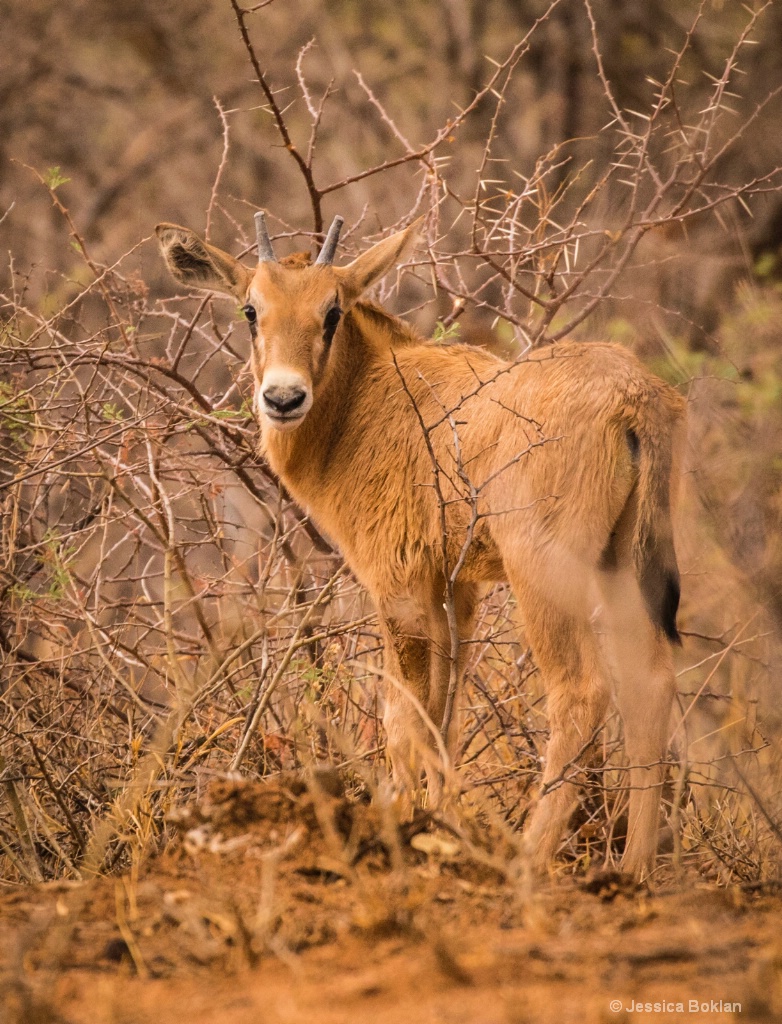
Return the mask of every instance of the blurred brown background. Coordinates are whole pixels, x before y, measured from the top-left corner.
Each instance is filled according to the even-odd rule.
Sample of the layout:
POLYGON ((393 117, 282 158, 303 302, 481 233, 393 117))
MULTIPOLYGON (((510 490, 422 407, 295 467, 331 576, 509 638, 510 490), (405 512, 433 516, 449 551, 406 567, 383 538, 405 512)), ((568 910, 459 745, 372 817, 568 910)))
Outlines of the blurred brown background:
MULTIPOLYGON (((48 209, 22 161, 41 171, 57 165, 70 180, 61 192, 83 234, 100 259, 111 262, 165 218, 201 229, 222 150, 222 129, 212 97, 230 112, 230 157, 221 182, 221 200, 245 227, 255 207, 266 206, 300 230, 311 227, 306 193, 266 111, 229 2, 76 0, 66 5, 34 1, 3 4, 3 35, 7 56, 0 71, 1 209, 17 204, 3 226, 5 243, 21 266, 33 264, 68 273, 61 221, 48 209)), ((277 94, 295 140, 303 150, 311 121, 296 81, 296 55, 313 39, 301 66, 315 100, 333 80, 334 95, 326 105, 315 160, 315 178, 324 187, 402 152, 356 80, 358 71, 414 146, 428 142, 458 107, 463 107, 547 7, 541 0, 429 0, 423 3, 276 0, 247 19, 262 66, 277 94)), ((573 167, 591 160, 594 179, 614 155, 615 136, 604 130, 611 115, 597 74, 586 12, 580 0, 563 0, 537 30, 510 86, 492 156, 510 161, 493 176, 512 181, 515 172, 529 174, 537 159, 559 144, 578 140, 566 151, 573 167)), ((594 5, 605 69, 620 106, 643 113, 652 100, 654 80, 663 81, 699 5, 691 2, 614 0, 594 5)), ((699 267, 689 266, 680 301, 699 309, 715 271, 708 264, 743 255, 729 282, 752 275, 759 253, 776 254, 782 228, 780 201, 769 198, 749 221, 744 210, 732 209, 721 232, 713 222, 696 249, 699 267)), ((704 100, 747 21, 744 5, 710 0, 680 69, 680 90, 691 108, 704 100)), ((771 4, 752 33, 757 44, 743 50, 732 86, 734 116, 720 131, 731 132, 782 81, 782 12, 771 4)), ((340 211, 353 220, 367 203, 366 232, 393 221, 408 209, 417 187, 409 172, 369 178, 327 198, 326 217, 340 211)), ((774 102, 720 161, 714 176, 727 183, 747 182, 780 163, 779 104, 774 102)), ((486 100, 438 155, 448 157, 447 179, 456 192, 470 187, 488 132, 493 106, 486 100)), ((224 217, 215 224, 215 238, 229 244, 236 231, 224 217)), ((161 270, 153 258, 144 272, 155 279, 161 270)))

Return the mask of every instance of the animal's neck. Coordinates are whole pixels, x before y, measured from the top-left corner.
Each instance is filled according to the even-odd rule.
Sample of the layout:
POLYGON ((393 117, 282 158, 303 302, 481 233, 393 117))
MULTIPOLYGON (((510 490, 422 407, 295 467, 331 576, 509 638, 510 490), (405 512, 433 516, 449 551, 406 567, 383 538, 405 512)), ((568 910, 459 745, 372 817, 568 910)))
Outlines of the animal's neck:
MULTIPOLYGON (((340 330, 340 338, 336 339, 326 374, 312 407, 301 425, 292 433, 282 433, 265 427, 263 438, 263 448, 272 467, 286 486, 299 501, 311 508, 314 496, 319 493, 349 428, 356 405, 364 393, 367 380, 379 362, 389 361, 388 350, 368 333, 368 313, 360 308, 347 314, 340 330)), ((393 319, 384 315, 386 322, 393 324, 393 319)))

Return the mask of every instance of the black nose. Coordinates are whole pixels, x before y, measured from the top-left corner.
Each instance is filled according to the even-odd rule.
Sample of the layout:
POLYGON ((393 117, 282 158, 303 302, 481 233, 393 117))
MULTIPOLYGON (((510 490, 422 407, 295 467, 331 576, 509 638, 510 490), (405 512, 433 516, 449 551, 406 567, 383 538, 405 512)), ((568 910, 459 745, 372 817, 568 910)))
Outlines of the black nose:
POLYGON ((281 415, 289 413, 297 409, 304 403, 307 392, 297 387, 271 386, 263 392, 264 401, 273 410, 281 415))

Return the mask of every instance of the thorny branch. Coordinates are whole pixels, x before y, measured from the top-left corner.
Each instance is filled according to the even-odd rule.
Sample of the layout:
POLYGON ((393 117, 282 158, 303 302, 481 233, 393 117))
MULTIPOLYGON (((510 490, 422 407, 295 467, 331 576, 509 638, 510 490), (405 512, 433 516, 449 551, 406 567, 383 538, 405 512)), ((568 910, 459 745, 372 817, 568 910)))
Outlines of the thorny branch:
MULTIPOLYGON (((0 813, 0 843, 9 877, 31 881, 121 865, 144 834, 163 835, 166 811, 226 768, 265 775, 329 759, 349 773, 364 761, 373 768, 384 752, 375 679, 384 674, 374 611, 331 547, 284 493, 258 454, 249 403, 245 329, 209 293, 195 300, 157 299, 126 269, 145 240, 104 266, 51 179, 38 175, 81 263, 47 306, 34 295, 35 271, 9 266, 2 292, 0 362, 0 781, 7 799, 0 813)), ((478 327, 512 331, 511 357, 566 336, 596 311, 644 303, 626 282, 637 258, 642 271, 662 265, 644 246, 670 231, 780 192, 779 166, 732 178, 727 157, 771 108, 780 90, 770 90, 736 125, 728 108, 742 60, 768 4, 751 11, 706 95, 683 82, 683 66, 710 10, 702 4, 642 110, 623 107, 603 53, 600 11, 585 0, 584 17, 607 119, 601 141, 611 156, 601 160, 596 140, 563 140, 532 161, 510 161, 507 128, 517 115, 519 71, 559 6, 552 3, 451 115, 420 138, 378 85, 356 70, 361 101, 392 149, 327 177, 322 121, 342 98, 330 71, 309 85, 320 52, 306 42, 287 78, 307 114, 304 129, 283 107, 247 25, 271 0, 245 8, 231 0, 233 17, 279 139, 304 183, 315 236, 322 234, 324 198, 340 191, 351 225, 347 245, 359 246, 369 210, 387 230, 428 212, 425 258, 394 282, 412 320, 438 328, 443 344, 478 327), (469 124, 482 141, 461 169, 453 158, 469 124), (355 186, 375 187, 373 203, 355 186)), ((447 708, 436 746, 447 763, 444 741, 453 714, 461 659, 466 662, 466 728, 455 776, 513 828, 524 817, 544 752, 547 730, 541 680, 530 653, 519 645, 512 598, 500 587, 480 607, 474 643, 459 637, 455 594, 481 513, 482 482, 473 480, 461 452, 459 405, 425 421, 404 379, 429 456, 439 520, 450 668, 447 708), (454 460, 441 466, 431 441, 435 430, 448 437, 454 460), (460 509, 460 540, 449 547, 449 528, 460 509)), ((778 841, 779 809, 755 779, 775 749, 760 733, 758 679, 768 678, 773 631, 765 623, 751 636, 690 606, 683 674, 695 679, 675 742, 683 744, 672 805, 690 843, 682 858, 719 864, 720 877, 750 880, 769 870, 768 837, 778 841), (735 711, 719 720, 713 707, 735 711)), ((228 142, 234 111, 215 98, 223 139, 205 218, 208 234, 221 229, 235 147, 228 142)), ((609 818, 600 853, 609 859, 612 835, 621 831, 615 727, 609 722, 598 775, 609 818)), ((269 202, 287 238, 299 235, 286 204, 269 202)), ((754 615, 731 589, 733 623, 749 623, 754 615)), ((567 847, 576 865, 587 855, 576 832, 567 847)), ((684 585, 696 588, 702 571, 700 549, 684 585)), ((565 784, 580 768, 581 753, 550 786, 565 784)), ((6 226, 18 213, 12 203, 0 219, 6 226)), ((660 297, 650 301, 658 316, 668 311, 660 297)), ((545 424, 531 424, 545 444, 545 424)), ((467 401, 488 382, 477 379, 467 401)), ((678 323, 698 321, 681 311, 678 323)))

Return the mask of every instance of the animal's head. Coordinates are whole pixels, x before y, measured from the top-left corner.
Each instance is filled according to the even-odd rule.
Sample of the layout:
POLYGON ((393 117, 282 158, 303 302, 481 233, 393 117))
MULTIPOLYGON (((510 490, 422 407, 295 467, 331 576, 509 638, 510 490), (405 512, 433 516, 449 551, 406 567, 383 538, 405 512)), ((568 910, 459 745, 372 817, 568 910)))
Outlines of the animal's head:
POLYGON ((373 246, 344 268, 333 265, 342 219, 336 217, 315 264, 291 266, 276 261, 262 212, 255 216, 259 262, 253 272, 232 256, 206 242, 190 230, 171 224, 159 224, 156 229, 164 259, 174 278, 185 285, 218 290, 234 296, 242 306, 253 336, 254 409, 265 425, 278 430, 292 430, 300 424, 311 407, 327 371, 334 347, 341 342, 340 320, 361 295, 409 253, 416 241, 419 222, 373 246))

